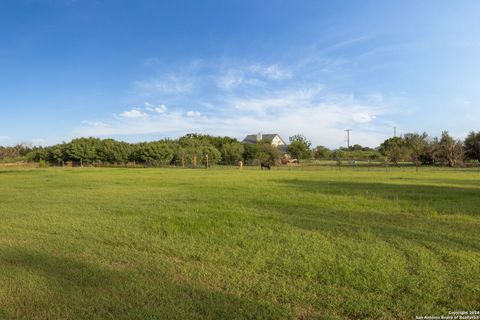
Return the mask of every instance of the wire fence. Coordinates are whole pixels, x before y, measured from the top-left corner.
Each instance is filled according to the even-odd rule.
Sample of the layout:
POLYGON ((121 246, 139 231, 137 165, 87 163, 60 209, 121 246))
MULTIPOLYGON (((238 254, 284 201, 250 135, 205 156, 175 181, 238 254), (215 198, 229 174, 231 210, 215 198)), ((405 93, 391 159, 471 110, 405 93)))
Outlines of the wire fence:
MULTIPOLYGON (((327 161, 305 161, 298 164, 277 164, 270 167, 272 171, 334 171, 343 172, 341 171, 351 172, 355 171, 362 172, 406 172, 439 171, 480 172, 480 167, 478 164, 465 167, 451 167, 436 165, 422 165, 417 168, 411 163, 400 163, 396 165, 387 162, 373 161, 348 161, 342 162, 325 160, 327 161)), ((135 168, 139 169, 146 168, 194 169, 195 170, 203 170, 208 169, 217 170, 240 170, 239 165, 233 164, 226 165, 222 164, 210 164, 207 169, 205 164, 191 165, 193 164, 156 164, 154 165, 145 163, 111 164, 85 164, 82 168, 135 168)), ((19 162, 15 163, 0 164, 0 168, 38 168, 40 164, 36 163, 19 162)), ((243 165, 243 170, 250 171, 261 170, 261 165, 251 164, 243 165)), ((65 165, 46 165, 50 167, 80 168, 80 164, 69 164, 65 165)))

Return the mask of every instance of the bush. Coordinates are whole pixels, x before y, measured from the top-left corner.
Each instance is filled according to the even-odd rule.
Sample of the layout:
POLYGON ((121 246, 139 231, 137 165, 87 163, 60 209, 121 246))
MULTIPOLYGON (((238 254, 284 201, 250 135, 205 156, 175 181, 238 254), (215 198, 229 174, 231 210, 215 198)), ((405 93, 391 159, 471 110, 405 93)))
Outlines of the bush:
POLYGON ((46 168, 47 166, 47 164, 45 160, 43 159, 41 159, 41 161, 40 159, 38 163, 39 167, 40 168, 46 168))

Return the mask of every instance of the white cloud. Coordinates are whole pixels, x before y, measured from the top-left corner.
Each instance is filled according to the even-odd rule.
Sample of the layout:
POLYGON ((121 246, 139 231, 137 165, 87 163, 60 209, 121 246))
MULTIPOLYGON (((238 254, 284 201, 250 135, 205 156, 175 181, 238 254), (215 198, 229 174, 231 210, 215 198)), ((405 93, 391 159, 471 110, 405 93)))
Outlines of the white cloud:
POLYGON ((159 114, 164 113, 168 110, 166 106, 163 104, 158 105, 154 105, 148 102, 146 102, 143 104, 147 107, 145 109, 148 111, 152 112, 161 113, 159 114))
POLYGON ((293 90, 288 90, 273 92, 273 93, 252 98, 234 98, 229 102, 233 107, 243 111, 252 111, 262 113, 274 109, 278 111, 280 109, 288 109, 292 112, 299 107, 312 104, 313 101, 322 89, 320 85, 315 87, 293 90))
POLYGON ((159 113, 163 113, 167 111, 167 109, 165 105, 159 105, 159 106, 154 108, 155 112, 159 113))
POLYGON ((82 123, 88 126, 95 127, 100 127, 98 128, 109 126, 105 123, 100 121, 82 121, 82 123))
POLYGON ((371 39, 371 36, 367 35, 362 35, 364 36, 361 36, 350 38, 334 44, 328 47, 322 49, 323 52, 334 51, 342 48, 351 46, 358 43, 366 41, 371 39))
POLYGON ((289 71, 285 69, 280 68, 277 64, 271 65, 266 65, 268 66, 261 65, 255 64, 257 65, 250 65, 249 70, 253 73, 258 74, 266 78, 268 78, 274 80, 281 80, 288 79, 292 77, 292 73, 289 71))
POLYGON ((271 65, 251 64, 253 65, 239 65, 228 68, 218 78, 217 85, 220 89, 227 90, 231 90, 241 86, 265 86, 267 81, 275 81, 289 79, 292 77, 292 72, 282 68, 275 64, 271 65))
POLYGON ((244 76, 238 72, 232 71, 234 70, 229 70, 229 71, 218 79, 217 84, 220 88, 225 90, 229 90, 243 83, 244 81, 244 76))
POLYGON ((197 111, 189 111, 186 113, 187 117, 200 117, 201 115, 201 113, 197 111))
POLYGON ((148 115, 144 112, 138 109, 134 108, 129 111, 125 111, 120 114, 121 117, 124 118, 133 119, 137 119, 146 118, 148 115))
POLYGON ((158 94, 175 95, 177 94, 190 92, 193 88, 193 81, 185 77, 181 77, 174 75, 170 75, 166 77, 161 79, 154 79, 139 81, 134 82, 134 88, 141 93, 149 95, 153 93, 158 94))
POLYGON ((351 142, 374 147, 391 135, 391 125, 385 118, 392 109, 389 103, 393 99, 377 92, 367 92, 362 95, 342 92, 333 92, 322 83, 317 82, 317 76, 312 76, 316 71, 306 76, 304 75, 324 63, 316 61, 313 67, 302 63, 295 67, 287 67, 276 64, 247 63, 215 64, 202 63, 199 67, 159 79, 136 82, 137 99, 156 99, 166 102, 169 106, 147 102, 143 102, 143 108, 134 108, 110 119, 100 121, 84 122, 82 126, 74 130, 75 134, 83 136, 150 135, 155 138, 179 136, 186 133, 193 132, 232 136, 242 139, 244 135, 259 132, 277 132, 286 139, 291 135, 298 133, 304 134, 315 144, 321 144, 333 147, 344 145, 344 130, 351 127, 354 131, 351 142), (181 105, 187 108, 172 107, 181 105))
MULTIPOLYGON (((351 142, 375 147, 389 135, 391 130, 390 126, 374 124, 375 114, 382 114, 377 109, 366 106, 342 106, 326 104, 321 104, 309 107, 305 106, 289 111, 285 109, 274 115, 260 115, 254 112, 247 114, 226 117, 221 115, 207 116, 201 116, 197 111, 190 111, 186 113, 171 112, 160 118, 146 118, 138 122, 113 122, 106 127, 97 127, 87 126, 77 129, 76 134, 87 136, 136 135, 177 136, 190 132, 195 132, 219 135, 228 135, 242 139, 244 135, 258 132, 273 133, 278 133, 286 139, 293 134, 301 133, 307 136, 316 144, 321 144, 333 147, 344 145, 344 128, 354 128, 351 142), (357 114, 367 115, 373 120, 368 122, 358 122, 357 114)), ((363 117, 360 121, 367 121, 363 117)))
POLYGON ((378 120, 378 116, 383 116, 387 109, 382 106, 371 105, 356 99, 349 95, 335 95, 332 99, 319 85, 308 88, 279 91, 246 99, 239 97, 232 97, 224 101, 223 105, 219 107, 216 114, 203 115, 198 111, 191 110, 186 112, 176 111, 165 112, 161 117, 153 117, 133 118, 123 121, 110 121, 107 126, 97 126, 85 122, 83 127, 77 129, 75 134, 87 136, 136 135, 178 136, 190 132, 194 132, 233 136, 242 139, 244 135, 257 132, 276 132, 282 135, 285 139, 294 134, 301 133, 307 136, 316 144, 321 144, 333 147, 344 145, 344 129, 353 127, 354 131, 351 141, 363 145, 376 146, 390 135, 390 126, 378 120))
POLYGON ((370 114, 367 112, 358 112, 353 114, 353 120, 358 123, 366 123, 371 122, 374 118, 375 120, 375 116, 370 114))

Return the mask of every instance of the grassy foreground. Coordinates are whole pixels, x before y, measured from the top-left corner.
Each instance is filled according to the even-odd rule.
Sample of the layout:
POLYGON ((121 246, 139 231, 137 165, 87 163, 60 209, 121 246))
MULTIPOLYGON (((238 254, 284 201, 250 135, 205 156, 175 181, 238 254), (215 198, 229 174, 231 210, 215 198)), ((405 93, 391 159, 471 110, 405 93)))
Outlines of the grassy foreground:
POLYGON ((411 172, 321 171, 272 171, 220 169, 207 170, 155 169, 1 169, 0 177, 0 319, 334 319, 413 319, 415 315, 439 315, 458 310, 473 310, 480 305, 480 174, 476 172, 434 171, 411 172))

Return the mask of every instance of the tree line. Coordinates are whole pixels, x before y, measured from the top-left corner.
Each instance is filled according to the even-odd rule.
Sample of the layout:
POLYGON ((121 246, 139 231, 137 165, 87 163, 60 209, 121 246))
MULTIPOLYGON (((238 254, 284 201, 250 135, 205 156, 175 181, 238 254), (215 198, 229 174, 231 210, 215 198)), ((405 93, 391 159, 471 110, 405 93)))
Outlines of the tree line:
POLYGON ((176 139, 164 139, 150 142, 130 143, 119 141, 113 139, 83 138, 73 139, 72 141, 46 147, 30 147, 23 145, 19 145, 12 147, 0 147, 0 160, 8 161, 21 160, 59 166, 67 165, 86 166, 118 165, 135 164, 147 166, 165 166, 169 165, 186 166, 204 166, 210 164, 236 165, 240 160, 250 164, 256 161, 275 162, 280 158, 281 152, 268 141, 264 141, 251 145, 240 142, 235 138, 196 134, 188 134, 176 139))
POLYGON ((464 141, 455 140, 447 131, 443 131, 440 137, 431 137, 426 133, 408 133, 400 137, 395 137, 388 139, 381 144, 380 151, 386 156, 388 160, 397 165, 402 161, 410 161, 414 163, 417 168, 423 164, 438 164, 453 167, 467 163, 480 161, 480 132, 471 131, 464 141))
POLYGON ((412 162, 417 168, 421 165, 441 165, 453 167, 461 165, 480 162, 480 132, 471 131, 466 138, 462 141, 454 139, 447 131, 443 131, 440 137, 432 137, 425 133, 407 133, 402 136, 389 138, 382 143, 379 147, 374 149, 361 147, 360 145, 355 145, 349 148, 341 148, 332 151, 323 146, 316 147, 313 151, 313 156, 318 159, 343 159, 348 158, 358 160, 381 160, 388 161, 398 166, 402 162, 412 162))
POLYGON ((8 147, 0 147, 0 161, 16 161, 21 160, 56 165, 125 165, 130 163, 148 166, 164 166, 168 165, 185 166, 201 166, 211 164, 219 164, 232 165, 242 161, 247 164, 254 164, 261 162, 278 163, 282 157, 287 157, 302 160, 314 159, 388 161, 396 165, 402 162, 410 162, 416 165, 437 165, 456 166, 472 162, 480 162, 480 132, 471 131, 464 141, 456 140, 445 131, 440 137, 431 137, 426 133, 407 133, 402 136, 389 138, 376 148, 363 147, 357 144, 332 150, 323 146, 312 147, 311 143, 305 136, 298 134, 291 137, 289 145, 285 148, 278 148, 272 145, 270 141, 260 141, 253 144, 241 142, 234 138, 197 134, 188 134, 176 139, 164 139, 150 142, 130 143, 110 139, 88 138, 81 138, 48 147, 30 147, 23 145, 8 147))
POLYGON ((347 148, 343 147, 333 150, 331 150, 324 146, 318 146, 312 150, 310 141, 302 135, 297 135, 290 138, 290 144, 288 147, 288 151, 291 156, 300 159, 309 159, 313 158, 318 159, 347 160, 367 160, 372 161, 377 160, 388 161, 398 166, 402 162, 412 162, 417 168, 421 165, 442 165, 451 167, 480 162, 480 132, 471 131, 463 141, 454 139, 447 131, 443 131, 440 137, 431 137, 426 133, 407 133, 402 136, 390 138, 386 140, 378 147, 374 149, 356 144, 347 148))

